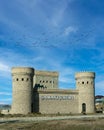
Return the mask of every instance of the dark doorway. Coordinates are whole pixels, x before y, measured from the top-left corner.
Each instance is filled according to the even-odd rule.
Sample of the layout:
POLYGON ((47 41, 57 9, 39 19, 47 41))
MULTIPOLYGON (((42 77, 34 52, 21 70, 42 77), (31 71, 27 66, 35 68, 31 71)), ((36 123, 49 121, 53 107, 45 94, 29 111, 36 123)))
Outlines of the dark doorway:
POLYGON ((31 105, 31 111, 33 114, 33 102, 31 105))
POLYGON ((86 104, 84 102, 82 105, 82 113, 85 114, 86 112, 86 104))

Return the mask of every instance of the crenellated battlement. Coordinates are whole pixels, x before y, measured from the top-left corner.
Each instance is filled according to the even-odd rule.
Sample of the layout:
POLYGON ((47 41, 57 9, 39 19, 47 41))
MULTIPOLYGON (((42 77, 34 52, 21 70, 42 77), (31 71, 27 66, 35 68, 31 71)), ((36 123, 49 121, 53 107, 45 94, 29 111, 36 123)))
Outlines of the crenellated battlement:
POLYGON ((87 77, 85 78, 95 78, 95 73, 93 72, 83 71, 85 72, 79 72, 75 74, 75 79, 87 77))
POLYGON ((13 67, 12 70, 12 75, 16 74, 20 74, 18 75, 23 74, 32 74, 33 76, 34 72, 34 68, 26 67, 13 67))
POLYGON ((38 75, 45 76, 54 76, 58 77, 59 75, 59 73, 55 71, 46 71, 36 70, 35 72, 35 76, 36 75, 40 76, 38 75))

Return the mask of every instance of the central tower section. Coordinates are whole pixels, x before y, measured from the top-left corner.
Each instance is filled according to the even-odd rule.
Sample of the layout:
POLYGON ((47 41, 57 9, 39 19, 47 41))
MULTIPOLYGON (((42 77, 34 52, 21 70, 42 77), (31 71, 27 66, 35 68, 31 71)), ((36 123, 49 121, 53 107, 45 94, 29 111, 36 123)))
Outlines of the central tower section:
POLYGON ((43 71, 35 70, 34 81, 34 87, 38 89, 58 89, 58 76, 59 76, 58 72, 54 71, 43 71))

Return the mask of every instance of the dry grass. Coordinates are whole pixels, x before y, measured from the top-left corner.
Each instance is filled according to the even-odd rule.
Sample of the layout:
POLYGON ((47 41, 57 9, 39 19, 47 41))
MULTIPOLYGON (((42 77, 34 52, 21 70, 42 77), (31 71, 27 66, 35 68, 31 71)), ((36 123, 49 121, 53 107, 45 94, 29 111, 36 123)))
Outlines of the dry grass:
POLYGON ((104 130, 104 119, 98 119, 94 120, 59 120, 49 121, 33 122, 11 122, 1 123, 0 126, 0 130, 104 130))

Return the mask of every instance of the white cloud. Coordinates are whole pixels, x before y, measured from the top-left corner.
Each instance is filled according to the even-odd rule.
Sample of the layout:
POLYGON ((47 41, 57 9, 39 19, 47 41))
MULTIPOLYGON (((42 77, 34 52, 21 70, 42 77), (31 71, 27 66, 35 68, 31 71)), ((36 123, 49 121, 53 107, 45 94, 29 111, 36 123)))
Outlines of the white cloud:
POLYGON ((10 98, 5 98, 7 99, 2 99, 0 100, 0 104, 11 104, 12 99, 10 98))
POLYGON ((64 6, 60 8, 60 7, 56 10, 55 11, 51 20, 51 22, 54 27, 56 27, 60 26, 60 25, 63 20, 65 11, 66 5, 62 5, 64 6))
POLYGON ((95 86, 95 88, 96 94, 100 94, 104 95, 104 80, 100 80, 102 81, 96 81, 95 86))
POLYGON ((10 72, 10 67, 7 65, 1 62, 0 63, 0 71, 3 71, 10 72))
POLYGON ((11 94, 12 93, 6 92, 0 92, 0 95, 10 96, 11 94))
POLYGON ((77 30, 77 28, 71 26, 67 26, 69 27, 65 28, 64 33, 65 36, 67 36, 71 34, 71 33, 75 33, 77 30))
POLYGON ((64 18, 64 14, 67 7, 67 1, 63 0, 65 1, 58 2, 60 3, 57 2, 57 6, 55 8, 54 6, 54 11, 52 12, 52 16, 50 20, 49 18, 49 24, 50 24, 54 27, 59 27, 64 18))
MULTIPOLYGON (((26 66, 30 65, 30 64, 32 61, 30 57, 32 56, 26 54, 22 54, 20 53, 22 52, 18 53, 15 51, 10 49, 4 48, 0 48, 1 53, 2 53, 0 58, 0 62, 1 68, 0 69, 2 72, 3 73, 11 72, 11 67, 18 66, 26 66)), ((35 55, 36 51, 35 52, 35 54, 33 51, 34 56, 35 55)))
POLYGON ((59 81, 65 83, 74 83, 74 79, 71 79, 69 76, 65 77, 60 76, 60 77, 59 81))
POLYGON ((104 80, 102 81, 100 81, 96 83, 96 87, 97 89, 101 89, 104 90, 104 80))
POLYGON ((10 73, 11 69, 10 71, 10 66, 8 65, 7 64, 8 61, 4 60, 6 61, 0 61, 0 78, 3 78, 4 77, 9 79, 10 78, 10 74, 12 73, 10 73))
POLYGON ((0 101, 0 105, 8 104, 8 103, 4 101, 0 101))
POLYGON ((71 67, 63 68, 63 67, 59 69, 62 69, 62 71, 60 71, 60 77, 59 77, 59 80, 61 82, 70 84, 69 83, 75 83, 74 74, 75 74, 75 70, 73 68, 70 68, 71 67), (62 68, 63 68, 63 69, 62 68))

